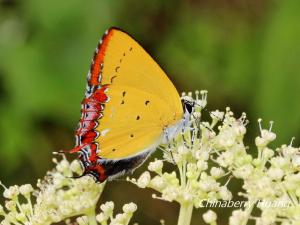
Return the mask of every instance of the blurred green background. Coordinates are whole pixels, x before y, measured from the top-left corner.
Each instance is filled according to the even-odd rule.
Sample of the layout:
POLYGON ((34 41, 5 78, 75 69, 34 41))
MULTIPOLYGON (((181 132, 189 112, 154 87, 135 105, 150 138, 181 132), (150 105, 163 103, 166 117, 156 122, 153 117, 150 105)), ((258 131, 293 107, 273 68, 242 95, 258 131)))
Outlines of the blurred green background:
MULTIPOLYGON (((276 144, 289 143, 292 136, 296 136, 295 144, 299 144, 300 132, 300 60, 300 2, 295 0, 276 1, 268 0, 163 0, 142 1, 136 0, 111 1, 95 0, 53 0, 49 1, 33 0, 0 0, 0 168, 0 178, 6 185, 28 183, 44 176, 45 172, 53 167, 51 160, 53 151, 72 148, 74 144, 73 132, 80 117, 80 102, 84 95, 86 76, 95 46, 105 30, 111 26, 119 27, 133 35, 158 62, 174 82, 179 91, 202 89, 208 90, 208 109, 223 109, 229 105, 237 115, 244 111, 248 114, 249 119, 247 144, 252 145, 253 139, 258 133, 257 118, 262 117, 264 126, 268 126, 268 120, 275 120, 274 129, 278 137, 276 144)), ((122 181, 110 182, 103 195, 103 200, 113 200, 120 203, 134 201, 140 206, 135 220, 143 224, 159 224, 158 219, 163 218, 170 224, 174 224, 177 218, 177 204, 165 203, 151 199, 150 192, 138 189, 132 185, 122 181)), ((196 212, 193 224, 199 224, 202 218, 196 212)), ((144 169, 140 168, 136 174, 144 169)))

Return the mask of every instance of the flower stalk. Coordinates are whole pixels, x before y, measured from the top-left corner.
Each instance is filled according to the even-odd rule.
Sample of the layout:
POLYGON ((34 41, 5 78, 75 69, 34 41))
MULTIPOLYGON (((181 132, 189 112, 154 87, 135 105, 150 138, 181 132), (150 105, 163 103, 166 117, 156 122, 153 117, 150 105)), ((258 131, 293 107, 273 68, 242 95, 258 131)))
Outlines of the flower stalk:
POLYGON ((180 208, 178 221, 178 225, 189 225, 191 221, 194 205, 193 207, 193 203, 188 203, 186 204, 182 203, 181 205, 180 203, 180 208))

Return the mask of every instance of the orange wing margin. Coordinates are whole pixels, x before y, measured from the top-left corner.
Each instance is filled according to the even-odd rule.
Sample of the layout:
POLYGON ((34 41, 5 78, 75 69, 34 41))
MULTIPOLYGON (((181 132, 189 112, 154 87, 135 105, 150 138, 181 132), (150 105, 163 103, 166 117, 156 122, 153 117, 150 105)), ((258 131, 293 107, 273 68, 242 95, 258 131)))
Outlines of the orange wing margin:
POLYGON ((115 28, 110 28, 110 29, 106 31, 101 40, 100 40, 95 52, 94 55, 91 65, 90 71, 88 77, 88 85, 92 86, 96 86, 100 84, 101 80, 101 76, 104 58, 106 49, 108 44, 110 40, 113 35, 115 28))

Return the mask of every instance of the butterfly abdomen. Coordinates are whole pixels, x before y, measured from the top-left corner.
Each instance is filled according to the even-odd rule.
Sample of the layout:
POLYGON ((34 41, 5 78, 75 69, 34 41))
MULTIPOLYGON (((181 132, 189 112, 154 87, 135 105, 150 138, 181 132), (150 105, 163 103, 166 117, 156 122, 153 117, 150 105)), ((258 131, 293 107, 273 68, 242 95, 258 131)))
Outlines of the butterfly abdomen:
POLYGON ((84 156, 83 154, 80 158, 80 159, 83 164, 83 166, 85 169, 84 174, 83 172, 82 176, 87 175, 91 175, 97 180, 95 181, 101 182, 105 181, 107 178, 107 176, 105 172, 105 167, 103 165, 94 163, 87 163, 88 160, 84 158, 84 156))

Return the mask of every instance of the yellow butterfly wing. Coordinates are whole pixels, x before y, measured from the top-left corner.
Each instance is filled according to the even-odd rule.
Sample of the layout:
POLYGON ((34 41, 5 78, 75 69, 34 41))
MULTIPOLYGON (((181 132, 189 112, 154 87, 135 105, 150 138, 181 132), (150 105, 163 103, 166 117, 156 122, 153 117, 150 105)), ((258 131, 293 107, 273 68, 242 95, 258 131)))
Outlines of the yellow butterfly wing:
POLYGON ((109 84, 106 94, 110 99, 105 105, 102 117, 96 130, 99 132, 99 136, 96 140, 99 144, 98 156, 107 159, 117 159, 130 157, 136 155, 154 145, 157 145, 162 137, 164 128, 174 124, 182 118, 183 111, 179 95, 176 89, 166 75, 158 65, 145 51, 140 45, 127 34, 119 30, 109 30, 112 35, 107 45, 103 61, 102 84, 109 84))

